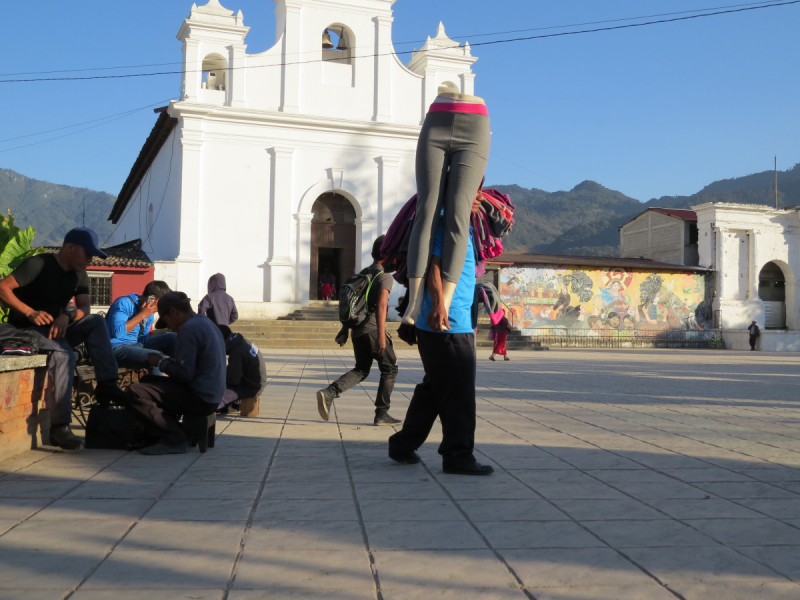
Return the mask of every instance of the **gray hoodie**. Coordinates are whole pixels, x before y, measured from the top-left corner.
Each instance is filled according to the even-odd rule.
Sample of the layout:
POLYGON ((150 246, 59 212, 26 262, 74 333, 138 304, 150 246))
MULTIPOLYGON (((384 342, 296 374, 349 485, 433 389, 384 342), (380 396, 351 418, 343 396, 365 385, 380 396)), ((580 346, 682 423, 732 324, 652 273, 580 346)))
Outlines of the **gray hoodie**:
POLYGON ((215 323, 219 325, 229 325, 235 322, 238 318, 238 313, 235 304, 234 299, 226 293, 226 280, 223 274, 219 273, 211 276, 208 282, 208 293, 201 301, 198 307, 198 314, 205 315, 215 323))

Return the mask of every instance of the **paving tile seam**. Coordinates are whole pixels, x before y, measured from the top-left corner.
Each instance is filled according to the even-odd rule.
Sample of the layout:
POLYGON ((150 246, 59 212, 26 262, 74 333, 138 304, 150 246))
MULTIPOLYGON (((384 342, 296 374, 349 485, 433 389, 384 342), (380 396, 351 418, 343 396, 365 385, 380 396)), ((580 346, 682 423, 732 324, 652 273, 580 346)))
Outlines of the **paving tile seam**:
MULTIPOLYGON (((239 544, 221 600, 227 600, 230 593, 233 588, 238 572, 238 568, 241 563, 245 548, 258 506, 262 497, 275 456, 283 438, 283 434, 287 425, 290 414, 299 390, 303 381, 303 377, 311 356, 310 351, 305 357, 305 361, 301 370, 290 402, 280 428, 279 434, 272 448, 265 472, 255 499, 252 504, 239 544)), ((286 360, 275 376, 289 365, 300 352, 298 351, 286 360)))
MULTIPOLYGON (((83 585, 87 582, 108 559, 121 542, 124 540, 131 531, 153 508, 166 494, 174 485, 178 479, 184 475, 199 459, 203 454, 198 454, 164 489, 156 498, 155 497, 142 515, 131 520, 130 524, 97 564, 85 575, 83 579, 64 596, 62 600, 68 600, 81 589, 83 585)), ((122 455, 115 461, 109 464, 113 464, 131 452, 122 455)), ((220 432, 220 435, 231 425, 229 424, 220 432)))
MULTIPOLYGON (((798 454, 798 451, 790 448, 786 448, 772 444, 757 440, 752 440, 746 437, 741 437, 715 429, 700 426, 693 422, 690 426, 696 429, 699 429, 703 431, 708 431, 714 433, 715 435, 728 437, 750 443, 757 444, 770 448, 772 448, 787 452, 798 454)), ((653 415, 643 410, 637 410, 632 408, 628 408, 623 405, 619 405, 625 407, 625 410, 639 414, 649 415, 653 418, 659 419, 673 423, 677 423, 678 425, 687 426, 688 424, 676 419, 669 419, 661 415, 653 415)), ((665 405, 658 405, 662 410, 678 414, 685 414, 675 410, 665 405)), ((797 443, 798 439, 787 436, 783 436, 779 434, 770 434, 782 437, 786 437, 797 443)), ((596 403, 606 406, 617 406, 602 402, 596 403)), ((747 432, 747 428, 737 426, 738 429, 743 429, 747 432)), ((715 419, 708 418, 708 420, 716 423, 715 419)), ((598 411, 592 411, 602 415, 605 414, 598 411)), ((710 443, 703 440, 694 440, 697 441, 701 441, 704 443, 710 443)), ((571 405, 573 404, 567 400, 565 403, 571 405)), ((728 449, 730 451, 735 452, 737 451, 728 449)), ((722 449, 727 449, 723 445, 722 449)), ((690 439, 695 439, 688 436, 690 439)), ((674 435, 678 435, 671 432, 674 435)), ((622 419, 619 419, 627 422, 622 419)))
MULTIPOLYGON (((376 600, 383 600, 383 595, 381 589, 380 578, 376 561, 370 545, 369 538, 360 505, 351 469, 343 434, 339 420, 337 408, 333 402, 332 407, 345 465, 348 475, 352 498, 356 512, 360 530, 373 581, 376 600)), ((322 357, 326 380, 330 382, 330 376, 328 372, 327 364, 324 353, 322 357)))
MULTIPOLYGON (((523 399, 515 399, 538 408, 584 424, 592 427, 597 428, 612 434, 634 440, 638 442, 677 454, 686 457, 704 462, 714 468, 722 469, 735 474, 735 471, 719 465, 707 461, 701 458, 687 455, 682 452, 676 451, 638 438, 632 435, 615 431, 577 418, 571 415, 566 415, 548 407, 543 407, 531 400, 523 399)), ((691 484, 669 474, 650 467, 636 460, 620 454, 612 450, 608 450, 601 448, 592 442, 573 434, 569 434, 543 422, 535 420, 525 415, 528 420, 578 440, 625 459, 630 460, 646 468, 653 470, 682 483, 691 484)), ((584 412, 589 411, 606 417, 603 413, 584 407, 575 407, 568 401, 562 402, 584 412)), ((691 438, 670 432, 666 432, 657 428, 645 425, 645 427, 671 435, 678 437, 684 437, 693 441, 699 441, 691 438)), ((752 478, 756 481, 780 489, 784 489, 767 482, 752 478)), ((484 398, 483 401, 504 409, 506 408, 484 398)), ((616 417, 611 417, 626 423, 632 422, 616 417)), ((497 389, 489 388, 493 391, 505 395, 503 392, 497 389)), ((713 447, 717 447, 707 442, 701 441, 699 442, 713 447)), ((523 415, 514 411, 508 410, 519 417, 523 415)), ((726 448, 718 448, 731 452, 736 452, 726 448)), ((691 486, 699 489, 705 493, 709 493, 696 486, 691 486)), ((600 404, 607 406, 615 406, 600 402, 600 404)), ((786 490, 796 494, 798 493, 793 490, 786 490)), ((759 460, 764 460, 757 457, 750 457, 759 460)), ((639 423, 633 422, 639 426, 643 426, 639 423)), ((744 457, 749 455, 742 454, 744 457)))
MULTIPOLYGON (((500 468, 519 483, 526 487, 557 510, 567 516, 569 520, 596 539, 606 547, 612 550, 653 580, 657 585, 663 588, 680 600, 686 600, 683 596, 670 588, 667 583, 660 580, 656 575, 634 560, 620 549, 613 546, 607 542, 600 536, 588 528, 551 500, 541 494, 527 483, 503 468, 500 462, 494 461, 500 468)), ((492 425, 514 437, 532 445, 529 441, 493 423, 492 425)), ((481 451, 484 454, 491 459, 491 457, 488 453, 481 451)))
MULTIPOLYGON (((627 420, 615 415, 609 415, 594 409, 583 406, 576 407, 570 400, 563 400, 559 403, 568 405, 582 412, 589 411, 604 417, 620 421, 624 423, 633 423, 639 427, 644 427, 667 434, 671 436, 680 437, 699 443, 727 451, 739 454, 760 460, 766 460, 734 450, 713 444, 704 439, 696 439, 689 436, 662 429, 649 424, 644 424, 640 422, 627 420)), ((624 435, 607 428, 585 421, 576 418, 569 414, 565 414, 523 398, 516 398, 497 388, 487 386, 483 386, 492 391, 503 395, 511 399, 530 403, 540 409, 545 410, 569 419, 573 419, 586 425, 591 427, 595 427, 619 435, 624 435)), ((619 410, 623 410, 650 417, 650 419, 657 419, 679 424, 685 426, 685 424, 659 415, 653 415, 643 410, 637 410, 630 408, 624 404, 610 404, 602 401, 592 402, 593 405, 598 404, 619 410)), ((766 447, 770 447, 783 451, 793 451, 766 444, 760 444, 766 447)), ((751 442, 751 440, 735 437, 737 436, 727 436, 745 442, 751 442)), ((597 393, 596 396, 613 395, 609 393, 597 393)), ((698 428, 718 434, 719 432, 702 428, 698 428)), ((670 410, 665 405, 664 410, 670 410)), ((641 441, 631 436, 626 436, 641 441)))
MULTIPOLYGON (((680 524, 693 530, 697 533, 714 541, 718 544, 731 550, 745 559, 761 565, 780 576, 788 579, 787 577, 771 566, 752 557, 748 556, 742 552, 736 547, 722 542, 710 534, 702 531, 695 527, 695 526, 680 519, 673 517, 662 510, 643 499, 637 498, 626 492, 614 486, 613 484, 602 481, 592 475, 577 467, 568 460, 561 458, 565 463, 569 464, 585 475, 590 477, 601 483, 608 486, 622 494, 634 500, 643 504, 649 508, 663 514, 667 519, 672 520, 680 524)), ((666 583, 663 582, 657 577, 620 550, 620 548, 613 547, 599 536, 587 528, 583 526, 582 522, 573 519, 576 523, 592 535, 616 551, 627 560, 639 568, 644 572, 650 576, 661 585, 679 597, 681 596, 669 588, 666 583)), ((508 473, 523 485, 533 491, 552 504, 556 508, 569 516, 566 512, 546 498, 528 484, 516 476, 508 473)), ((511 431, 504 429, 496 424, 490 423, 495 427, 504 431, 509 435, 535 446, 535 444, 511 431)), ((528 420, 533 420, 528 417, 507 409, 510 412, 528 420)), ((702 546, 672 546, 675 547, 704 547, 702 546)), ((559 433, 580 439, 575 436, 561 432, 559 433)), ((649 469, 659 473, 661 472, 653 468, 649 469)), ((593 444, 590 444, 601 450, 604 450, 593 444)), ((502 468, 501 463, 495 461, 498 465, 502 468)), ((488 422, 484 417, 478 417, 488 422)), ((549 454, 552 454, 546 450, 542 450, 549 454)), ((767 517, 773 520, 778 520, 771 517, 767 517)), ((492 403, 489 401, 484 399, 485 402, 492 403)), ((628 546, 629 549, 634 547, 628 546)))

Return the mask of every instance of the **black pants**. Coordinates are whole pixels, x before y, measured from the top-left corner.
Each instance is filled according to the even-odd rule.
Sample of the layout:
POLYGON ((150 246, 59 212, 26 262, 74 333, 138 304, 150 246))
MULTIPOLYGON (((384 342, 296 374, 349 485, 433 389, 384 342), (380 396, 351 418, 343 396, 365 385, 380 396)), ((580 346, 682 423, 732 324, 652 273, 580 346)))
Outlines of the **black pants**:
POLYGON ((178 422, 179 415, 205 416, 215 412, 218 405, 203 401, 188 385, 166 377, 146 376, 137 384, 130 385, 126 391, 130 408, 134 410, 141 418, 148 434, 160 437, 165 443, 178 444, 187 441, 178 422))
POLYGON ((402 430, 389 438, 390 450, 402 454, 411 453, 420 447, 427 438, 437 417, 441 420, 443 439, 438 451, 447 466, 465 465, 474 462, 473 450, 476 421, 476 400, 475 385, 476 363, 474 334, 468 333, 460 334, 434 333, 417 329, 418 346, 425 373, 423 382, 416 387, 403 424, 402 430))
POLYGON ((336 393, 340 395, 361 382, 369 375, 373 360, 377 361, 381 376, 375 403, 376 410, 388 410, 390 406, 390 399, 395 383, 398 370, 396 356, 391 337, 386 333, 386 350, 382 353, 378 354, 378 331, 372 331, 353 338, 352 341, 356 363, 354 368, 332 383, 330 386, 336 393))
POLYGON ((751 350, 755 350, 756 345, 757 337, 756 335, 750 334, 749 338, 749 342, 751 349, 751 350))
MULTIPOLYGON (((97 381, 117 381, 118 368, 111 346, 105 320, 101 315, 93 314, 85 317, 69 325, 63 338, 59 339, 48 339, 50 325, 24 327, 23 330, 33 333, 38 339, 40 352, 47 353, 47 363, 48 377, 54 386, 54 404, 50 406, 52 425, 70 424, 71 415, 73 380, 77 358, 73 348, 84 342, 87 349, 94 368, 97 381)), ((9 324, 3 324, 2 328, 12 331, 17 328, 9 324)))

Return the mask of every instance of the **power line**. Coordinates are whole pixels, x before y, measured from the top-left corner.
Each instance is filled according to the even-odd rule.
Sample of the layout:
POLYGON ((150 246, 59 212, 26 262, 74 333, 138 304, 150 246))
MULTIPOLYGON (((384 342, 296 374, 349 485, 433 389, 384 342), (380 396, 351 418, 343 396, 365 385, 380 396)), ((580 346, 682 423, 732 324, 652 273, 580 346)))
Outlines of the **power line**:
MULTIPOLYGON (((164 102, 159 102, 135 110, 122 113, 114 118, 107 118, 102 122, 98 122, 93 125, 68 133, 43 140, 0 150, 0 153, 4 153, 37 145, 53 141, 74 135, 117 121, 140 111, 163 103, 164 102)), ((20 136, 24 138, 29 136, 20 136)), ((33 135, 40 135, 38 134, 30 134, 33 135)))
MULTIPOLYGON (((493 45, 525 41, 619 30, 685 21, 701 18, 765 9, 798 4, 800 0, 784 0, 774 3, 715 11, 657 20, 581 30, 512 38, 472 43, 471 47, 493 45)), ((143 73, 134 73, 115 75, 99 75, 91 76, 16 79, 0 79, 0 83, 20 83, 39 82, 76 81, 135 78, 203 72, 200 70, 175 70, 143 73)), ((230 70, 237 70, 288 66, 324 62, 321 58, 306 61, 284 62, 265 65, 260 65, 229 67, 230 70)), ((438 52, 441 48, 432 48, 425 50, 414 50, 363 55, 351 58, 370 58, 382 56, 401 55, 407 55, 416 52, 438 52)))
POLYGON ((17 140, 36 136, 72 128, 87 124, 114 118, 120 116, 126 116, 133 113, 169 102, 172 99, 170 98, 142 107, 103 117, 97 118, 70 125, 43 131, 0 140, 0 143, 4 143, 17 140))
MULTIPOLYGON (((753 2, 672 12, 587 22, 522 29, 483 33, 453 35, 452 38, 473 38, 520 33, 577 27, 663 17, 743 7, 752 7, 759 4, 758 8, 767 8, 781 0, 766 0, 759 2, 753 2)), ((170 62, 152 63, 133 65, 124 65, 105 67, 98 67, 10 73, 0 73, 0 77, 14 77, 26 75, 38 75, 64 73, 70 73, 143 68, 184 64, 183 60, 170 62)), ((412 40, 401 42, 390 42, 380 46, 399 46, 422 43, 427 40, 412 40)), ((293 53, 288 53, 283 56, 290 56, 317 53, 318 49, 293 53)), ((202 60, 188 62, 195 64, 205 62, 202 60)))

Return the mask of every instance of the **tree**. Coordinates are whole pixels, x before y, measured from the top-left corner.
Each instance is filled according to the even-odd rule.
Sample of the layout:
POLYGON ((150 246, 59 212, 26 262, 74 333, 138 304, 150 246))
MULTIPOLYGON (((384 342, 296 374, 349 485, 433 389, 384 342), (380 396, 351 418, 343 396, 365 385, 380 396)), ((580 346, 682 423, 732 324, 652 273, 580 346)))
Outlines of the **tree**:
MULTIPOLYGON (((14 219, 9 208, 7 217, 0 217, 0 279, 7 277, 27 258, 44 252, 44 248, 30 248, 36 232, 31 226, 23 230, 14 225, 14 219)), ((8 309, 0 308, 0 321, 6 322, 8 314, 8 309)))

